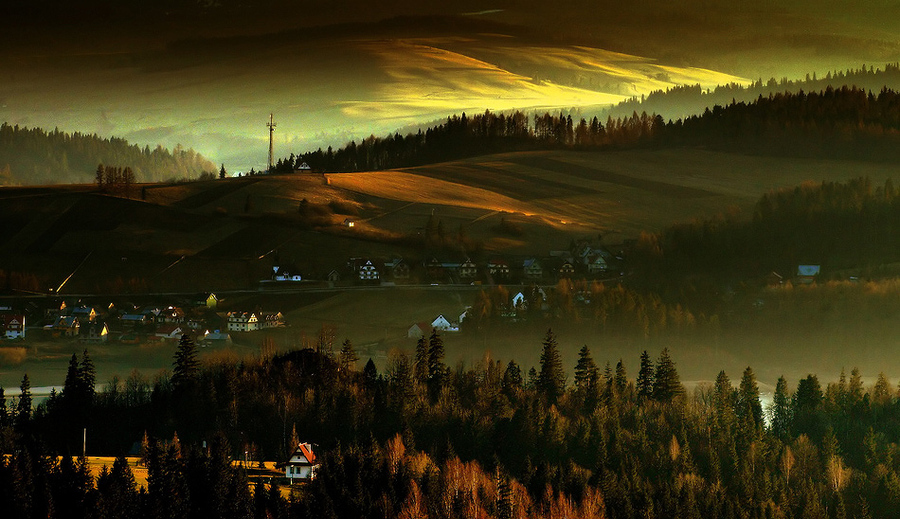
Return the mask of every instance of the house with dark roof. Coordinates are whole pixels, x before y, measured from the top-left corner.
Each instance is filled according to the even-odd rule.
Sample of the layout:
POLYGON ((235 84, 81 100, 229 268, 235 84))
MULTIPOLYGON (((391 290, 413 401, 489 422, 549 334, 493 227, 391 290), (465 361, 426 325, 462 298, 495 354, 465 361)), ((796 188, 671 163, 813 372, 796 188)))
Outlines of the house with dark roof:
POLYGON ((25 339, 25 314, 5 314, 0 316, 0 326, 2 326, 2 332, 5 339, 25 339))

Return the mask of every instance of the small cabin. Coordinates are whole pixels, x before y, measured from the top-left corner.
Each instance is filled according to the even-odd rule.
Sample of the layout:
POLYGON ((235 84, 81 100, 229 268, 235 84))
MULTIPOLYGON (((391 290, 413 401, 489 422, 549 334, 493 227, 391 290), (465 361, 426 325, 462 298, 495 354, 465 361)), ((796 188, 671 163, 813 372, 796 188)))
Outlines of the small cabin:
POLYGON ((316 469, 319 464, 319 461, 315 453, 313 444, 309 443, 300 443, 287 462, 277 464, 277 468, 283 468, 285 471, 285 477, 289 479, 291 483, 298 481, 307 481, 312 480, 315 476, 316 469))

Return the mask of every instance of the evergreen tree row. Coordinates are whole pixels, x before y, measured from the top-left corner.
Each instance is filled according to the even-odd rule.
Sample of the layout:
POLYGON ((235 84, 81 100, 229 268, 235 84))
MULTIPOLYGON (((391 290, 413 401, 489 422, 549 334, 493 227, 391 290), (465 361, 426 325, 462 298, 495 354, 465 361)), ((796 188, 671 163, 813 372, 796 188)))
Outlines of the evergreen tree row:
POLYGON ((215 165, 191 149, 184 150, 179 144, 172 152, 159 146, 154 149, 134 145, 121 138, 101 138, 95 134, 89 135, 76 132, 71 134, 55 129, 49 132, 39 128, 25 128, 2 123, 0 127, 0 185, 82 183, 96 182, 95 174, 98 164, 128 164, 135 182, 154 182, 172 179, 195 178, 205 172, 212 175, 217 169, 215 165))
POLYGON ((0 405, 0 440, 7 455, 0 460, 0 500, 15 517, 437 517, 900 517, 900 394, 881 374, 873 387, 866 388, 857 369, 824 386, 814 374, 800 379, 793 390, 783 376, 777 383, 770 408, 763 409, 757 377, 749 366, 736 384, 722 371, 713 383, 686 392, 671 353, 664 349, 655 360, 644 351, 632 379, 623 360, 600 369, 587 345, 580 350, 570 384, 554 332, 548 331, 541 344, 540 364, 524 373, 518 363, 487 360, 471 367, 448 368, 437 332, 420 341, 413 356, 396 352, 381 373, 370 359, 361 372, 356 370, 357 353, 347 340, 336 354, 324 333, 317 347, 239 363, 198 364, 194 343, 184 337, 173 360, 173 375, 150 384, 134 373, 125 384, 113 379, 102 392, 93 390, 94 367, 87 353, 72 358, 63 391, 33 411, 27 375, 12 406, 0 405), (287 499, 261 483, 251 494, 245 475, 230 462, 237 451, 255 459, 284 459, 298 438, 318 444, 323 462, 316 479, 287 499), (147 488, 138 491, 123 459, 94 479, 73 455, 81 452, 81 425, 92 431, 89 453, 119 455, 139 441, 148 474, 147 488))

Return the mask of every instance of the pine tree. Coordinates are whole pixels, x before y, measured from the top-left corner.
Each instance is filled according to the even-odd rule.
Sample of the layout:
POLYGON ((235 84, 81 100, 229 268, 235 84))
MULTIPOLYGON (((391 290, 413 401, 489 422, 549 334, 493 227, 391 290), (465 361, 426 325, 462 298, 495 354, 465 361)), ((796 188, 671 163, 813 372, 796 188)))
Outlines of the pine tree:
POLYGON ((83 404, 88 406, 92 404, 94 398, 95 392, 96 369, 86 349, 83 351, 81 361, 78 368, 78 392, 83 400, 83 404))
POLYGON ((28 426, 32 416, 32 399, 30 381, 27 373, 24 375, 20 385, 20 396, 19 396, 16 408, 16 426, 21 430, 28 426))
MULTIPOLYGON (((7 409, 7 405, 4 388, 0 385, 0 431, 9 424, 9 417, 7 409)), ((2 439, 2 434, 0 434, 0 439, 2 439)))
POLYGON ((432 401, 437 400, 444 386, 447 369, 444 363, 444 353, 443 342, 437 330, 433 329, 429 339, 428 354, 428 386, 432 401))
POLYGON ((345 339, 342 345, 339 355, 339 362, 342 370, 346 372, 354 371, 359 358, 354 348, 350 339, 345 339))
POLYGON ((743 373, 737 397, 736 413, 739 420, 743 423, 752 425, 756 429, 762 428, 763 422, 763 412, 759 397, 759 390, 753 369, 748 366, 743 373))
POLYGON ((669 401, 684 392, 674 363, 669 356, 668 348, 664 348, 661 353, 657 361, 656 371, 654 375, 653 392, 653 398, 660 401, 669 401))
POLYGON ((224 179, 227 177, 227 173, 224 164, 224 162, 221 166, 219 173, 219 177, 220 179, 224 179))
POLYGON ((597 388, 599 380, 599 370, 591 355, 590 350, 587 345, 584 345, 579 352, 579 357, 575 369, 574 380, 576 388, 583 392, 590 392, 597 388))
POLYGON ((773 399, 771 426, 772 431, 775 436, 785 441, 789 438, 792 419, 791 412, 791 397, 789 393, 786 379, 782 375, 777 381, 773 399))
POLYGON ((428 359, 429 361, 428 341, 424 335, 419 338, 415 349, 414 362, 414 376, 418 384, 426 385, 428 380, 429 370, 428 359))
POLYGON ((628 386, 627 372, 626 371, 623 360, 620 358, 616 365, 615 372, 615 386, 618 393, 622 394, 628 386))
POLYGON ((105 175, 105 170, 102 163, 98 165, 95 175, 95 181, 99 190, 103 190, 105 175))
POLYGON ((174 357, 172 383, 176 389, 185 388, 194 384, 198 379, 200 370, 197 358, 197 351, 194 342, 188 334, 183 334, 180 341, 174 357))
POLYGON ((552 330, 548 330, 543 343, 543 347, 540 359, 540 364, 541 368, 537 378, 537 389, 540 394, 544 396, 549 403, 555 403, 558 399, 565 391, 565 376, 557 343, 552 330))
POLYGON ((637 377, 636 386, 638 396, 643 399, 649 398, 653 395, 654 381, 654 375, 652 362, 649 353, 645 350, 641 353, 640 360, 640 369, 637 377))

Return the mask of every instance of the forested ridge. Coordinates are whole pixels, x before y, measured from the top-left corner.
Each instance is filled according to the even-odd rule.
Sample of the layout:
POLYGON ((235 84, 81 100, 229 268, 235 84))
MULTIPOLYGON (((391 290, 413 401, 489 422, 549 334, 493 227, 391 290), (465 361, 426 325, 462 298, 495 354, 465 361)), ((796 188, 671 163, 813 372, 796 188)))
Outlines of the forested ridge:
POLYGON ((792 80, 785 77, 778 79, 772 77, 765 81, 761 77, 747 85, 735 83, 720 85, 711 89, 703 89, 699 84, 689 85, 680 85, 663 90, 655 90, 644 96, 636 97, 622 102, 602 112, 602 116, 623 117, 629 116, 636 111, 661 114, 666 119, 686 118, 690 115, 703 113, 707 108, 717 105, 726 106, 733 101, 750 103, 759 98, 781 93, 820 92, 830 88, 834 89, 844 85, 851 85, 867 91, 878 92, 885 88, 895 90, 900 88, 900 63, 890 63, 881 68, 863 65, 857 69, 837 70, 828 72, 819 78, 814 72, 802 79, 792 80))
POLYGON ((193 150, 177 146, 171 151, 160 146, 153 149, 130 144, 124 139, 114 137, 102 138, 95 134, 69 133, 55 129, 49 132, 39 128, 28 128, 2 123, 0 127, 0 185, 50 184, 67 183, 92 183, 98 164, 130 167, 137 182, 153 182, 197 177, 204 172, 214 174, 218 168, 208 160, 193 150))
POLYGON ((487 358, 474 366, 446 366, 441 336, 435 333, 420 340, 413 355, 395 354, 381 373, 370 360, 360 372, 352 343, 345 341, 338 352, 322 337, 316 347, 260 358, 200 365, 190 339, 183 339, 174 357, 173 372, 150 383, 136 373, 95 392, 93 363, 87 352, 72 358, 63 390, 32 411, 27 375, 22 384, 23 395, 0 415, 4 456, 0 462, 0 501, 10 517, 593 517, 900 517, 900 399, 883 375, 868 388, 857 369, 824 386, 814 374, 792 382, 779 378, 770 408, 764 410, 753 368, 748 367, 735 381, 721 371, 713 382, 686 391, 668 349, 653 360, 648 353, 600 368, 586 345, 571 372, 562 365, 554 333, 548 330, 541 345, 540 365, 527 370, 514 363, 487 358), (280 459, 300 440, 317 443, 322 461, 316 480, 296 490, 289 500, 262 484, 249 491, 243 471, 229 463, 235 452, 249 450, 253 459, 280 459), (80 451, 83 426, 92 432, 89 454, 121 455, 137 441, 149 471, 147 489, 138 491, 123 459, 95 480, 71 453, 80 451))
POLYGON ((291 172, 304 162, 317 171, 364 171, 414 166, 487 154, 514 151, 548 149, 596 150, 644 147, 701 147, 730 152, 783 156, 821 157, 881 161, 900 159, 900 94, 885 88, 876 93, 861 88, 844 86, 811 92, 789 92, 760 95, 750 102, 733 102, 708 108, 702 114, 666 122, 661 115, 635 112, 626 117, 609 117, 603 122, 598 117, 575 119, 565 113, 528 116, 520 111, 510 114, 486 112, 482 114, 453 116, 437 126, 403 136, 398 133, 383 137, 371 136, 358 143, 354 141, 339 149, 318 150, 278 160, 275 172, 291 172))

